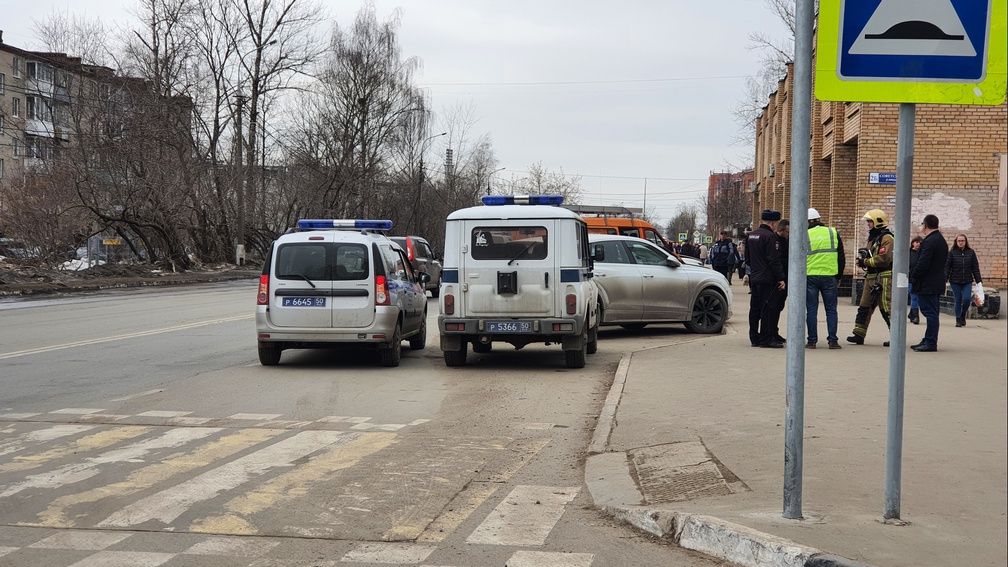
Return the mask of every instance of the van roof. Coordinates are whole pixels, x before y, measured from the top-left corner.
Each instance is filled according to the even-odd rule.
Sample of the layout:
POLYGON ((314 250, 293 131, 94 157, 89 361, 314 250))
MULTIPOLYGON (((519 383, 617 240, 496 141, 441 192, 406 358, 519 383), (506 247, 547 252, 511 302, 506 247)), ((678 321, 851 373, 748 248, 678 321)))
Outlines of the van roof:
POLYGON ((504 220, 568 218, 578 220, 582 220, 579 215, 565 208, 546 205, 502 205, 498 206, 477 206, 457 210, 448 215, 447 220, 504 220))

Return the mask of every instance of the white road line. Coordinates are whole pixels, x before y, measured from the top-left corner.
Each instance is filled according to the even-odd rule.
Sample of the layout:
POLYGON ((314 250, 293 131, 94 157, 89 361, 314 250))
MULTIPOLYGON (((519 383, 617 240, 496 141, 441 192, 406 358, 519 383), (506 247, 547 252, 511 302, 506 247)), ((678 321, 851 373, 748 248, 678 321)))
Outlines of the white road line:
POLYGON ((158 567, 174 558, 177 554, 167 553, 135 552, 124 551, 102 551, 75 563, 69 567, 158 567))
POLYGON ((530 546, 542 546, 553 527, 563 514, 565 506, 574 499, 580 487, 557 487, 521 485, 515 488, 488 516, 467 539, 467 543, 478 544, 530 546))
POLYGON ((30 432, 23 434, 17 438, 6 440, 0 443, 0 456, 2 456, 23 450, 31 443, 45 442, 50 441, 67 436, 85 432, 97 427, 93 425, 60 424, 44 429, 30 432))
POLYGON ((524 551, 517 551, 506 563, 507 567, 590 567, 594 557, 594 554, 578 553, 550 552, 524 551))
POLYGON ((149 330, 106 337, 97 338, 74 342, 0 354, 0 360, 49 352, 66 349, 149 336, 182 330, 192 329, 215 324, 251 319, 255 315, 243 315, 232 317, 208 320, 149 330))
POLYGON ((29 548, 48 549, 64 549, 80 551, 101 551, 130 537, 131 533, 69 530, 55 534, 28 546, 29 548))
POLYGON ((359 544, 343 556, 341 562, 396 564, 400 565, 405 564, 414 565, 422 562, 435 550, 437 546, 420 544, 404 543, 365 542, 359 544))
POLYGON ((167 525, 176 519, 195 503, 211 499, 275 468, 290 466, 298 459, 335 444, 350 442, 358 437, 335 431, 305 431, 241 458, 211 470, 180 484, 152 495, 123 508, 97 524, 97 527, 127 527, 155 520, 167 525))
POLYGON ((156 438, 139 442, 120 449, 111 450, 96 457, 86 459, 84 462, 68 464, 55 470, 28 476, 25 481, 12 485, 0 494, 0 498, 10 496, 30 488, 57 488, 89 479, 99 474, 102 465, 126 462, 134 462, 143 458, 152 450, 177 447, 219 432, 221 428, 181 428, 170 430, 156 438))
POLYGON ((153 389, 147 391, 129 395, 118 398, 111 399, 111 401, 119 402, 154 394, 159 393, 163 391, 162 389, 153 389))

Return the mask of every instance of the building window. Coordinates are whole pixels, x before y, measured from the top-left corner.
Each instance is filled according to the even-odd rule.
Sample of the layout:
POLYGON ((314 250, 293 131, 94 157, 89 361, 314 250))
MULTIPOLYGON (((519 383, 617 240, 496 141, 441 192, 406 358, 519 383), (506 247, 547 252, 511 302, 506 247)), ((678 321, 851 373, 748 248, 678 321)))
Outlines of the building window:
POLYGON ((37 62, 30 61, 25 63, 25 74, 28 79, 37 79, 37 62))
POLYGON ((0 159, 0 179, 2 179, 4 175, 4 160, 2 159, 0 159))
POLYGON ((21 99, 15 96, 12 100, 12 116, 19 117, 21 112, 21 99))
POLYGON ((12 66, 13 74, 12 72, 14 78, 21 78, 21 58, 17 56, 13 57, 13 62, 12 66))
POLYGON ((36 118, 36 97, 30 96, 26 96, 25 100, 26 114, 26 118, 31 120, 36 118))
POLYGON ((1 73, 0 74, 0 94, 3 94, 5 89, 5 74, 1 73))
POLYGON ((18 139, 14 139, 13 142, 13 156, 16 157, 21 157, 20 142, 18 139))
POLYGON ((1 134, 4 129, 5 123, 4 118, 5 118, 1 113, 0 115, 0 132, 1 134))

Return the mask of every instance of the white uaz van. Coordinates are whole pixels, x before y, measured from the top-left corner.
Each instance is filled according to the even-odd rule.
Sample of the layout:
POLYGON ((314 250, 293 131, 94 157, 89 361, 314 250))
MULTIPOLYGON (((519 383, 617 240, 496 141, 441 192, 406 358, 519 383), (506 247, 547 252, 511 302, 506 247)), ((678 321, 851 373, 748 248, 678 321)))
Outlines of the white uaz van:
POLYGON ((587 354, 596 353, 598 336, 598 290, 593 280, 586 222, 575 213, 557 206, 562 202, 561 196, 483 196, 484 205, 456 211, 447 216, 439 320, 441 346, 447 366, 465 365, 469 343, 477 353, 489 352, 494 342, 505 342, 519 348, 531 343, 562 344, 569 368, 584 368, 587 354))

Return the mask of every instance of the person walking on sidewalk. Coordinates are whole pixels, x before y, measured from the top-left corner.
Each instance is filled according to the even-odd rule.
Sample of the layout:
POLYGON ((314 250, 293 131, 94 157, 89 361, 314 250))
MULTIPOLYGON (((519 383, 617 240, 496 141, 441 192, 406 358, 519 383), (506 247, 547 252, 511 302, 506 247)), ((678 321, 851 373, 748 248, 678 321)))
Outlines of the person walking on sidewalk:
POLYGON ((748 235, 745 246, 746 259, 750 269, 749 282, 751 293, 749 316, 749 338, 753 347, 774 348, 783 348, 783 344, 776 337, 778 312, 775 308, 774 293, 784 293, 786 286, 780 248, 780 239, 775 232, 777 225, 781 219, 780 211, 767 209, 761 212, 762 224, 748 235))
MULTIPOLYGON (((847 342, 860 345, 864 343, 872 314, 877 306, 888 327, 890 323, 891 301, 891 287, 894 239, 893 234, 889 231, 886 213, 879 209, 871 209, 861 218, 866 221, 869 229, 867 248, 858 249, 857 266, 865 270, 865 282, 855 320, 853 334, 846 338, 847 342)), ((889 346, 888 340, 882 344, 889 346)))
POLYGON ((815 350, 818 339, 817 322, 819 299, 821 294, 826 315, 827 341, 830 349, 841 349, 837 333, 838 325, 837 303, 838 299, 838 283, 842 276, 846 260, 842 242, 836 228, 825 226, 821 221, 821 216, 815 208, 809 208, 808 213, 808 234, 810 247, 807 259, 806 320, 808 337, 806 348, 815 350))
POLYGON ((740 261, 740 257, 738 249, 727 231, 721 231, 719 240, 711 247, 711 264, 713 269, 725 276, 730 285, 735 271, 740 261))
POLYGON ((982 284, 978 261, 975 251, 970 247, 966 235, 960 233, 955 239, 953 246, 949 251, 945 265, 945 274, 953 293, 954 301, 954 311, 956 318, 956 327, 964 327, 966 323, 966 315, 972 299, 973 283, 982 284))
POLYGON ((924 336, 920 343, 912 346, 912 350, 919 352, 936 352, 939 329, 939 299, 945 292, 945 266, 949 251, 947 242, 939 230, 939 218, 930 213, 924 217, 922 225, 925 236, 920 247, 920 252, 914 270, 910 273, 909 278, 918 297, 920 312, 926 320, 926 327, 924 336))
MULTIPOLYGON (((913 290, 912 280, 908 285, 909 305, 910 309, 908 314, 908 318, 912 324, 919 324, 919 303, 917 294, 913 290)), ((919 252, 920 246, 923 240, 922 236, 916 236, 911 239, 911 245, 909 255, 909 269, 908 273, 912 274, 919 256, 919 252)))

